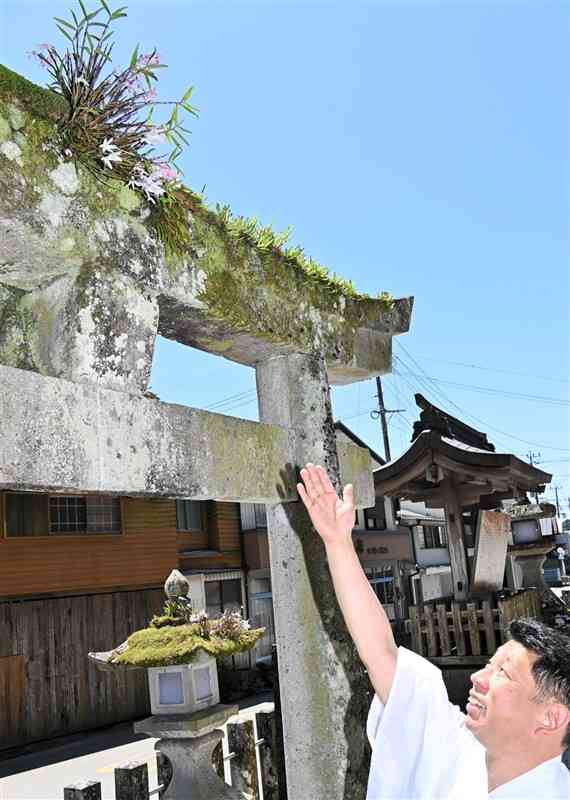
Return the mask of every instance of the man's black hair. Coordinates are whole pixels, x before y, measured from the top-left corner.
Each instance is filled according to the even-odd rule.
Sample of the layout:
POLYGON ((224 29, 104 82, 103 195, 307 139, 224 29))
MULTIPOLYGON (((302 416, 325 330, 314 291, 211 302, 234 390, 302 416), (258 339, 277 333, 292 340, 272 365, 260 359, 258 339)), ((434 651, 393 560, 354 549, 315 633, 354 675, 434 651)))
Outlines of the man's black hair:
MULTIPOLYGON (((522 618, 511 621, 509 628, 511 638, 538 656, 531 669, 538 691, 535 698, 538 702, 542 702, 553 699, 570 709, 570 637, 534 619, 528 618, 522 618)), ((564 748, 570 748, 570 724, 562 743, 564 748)))

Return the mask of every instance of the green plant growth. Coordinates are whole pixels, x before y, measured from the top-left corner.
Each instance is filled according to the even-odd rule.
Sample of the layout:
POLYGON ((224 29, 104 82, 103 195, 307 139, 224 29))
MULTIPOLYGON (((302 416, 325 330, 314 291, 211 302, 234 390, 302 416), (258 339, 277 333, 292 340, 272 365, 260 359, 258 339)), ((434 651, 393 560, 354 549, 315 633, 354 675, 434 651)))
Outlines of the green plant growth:
POLYGON ((166 600, 162 615, 154 616, 148 628, 133 633, 126 642, 114 651, 109 658, 110 663, 147 667, 189 663, 200 649, 218 659, 251 649, 264 634, 265 628, 251 630, 248 621, 243 619, 239 611, 226 610, 219 619, 210 619, 205 611, 193 613, 191 601, 187 596, 181 595, 166 600))
MULTIPOLYGON (((112 9, 108 0, 98 0, 94 10, 88 10, 83 0, 78 0, 79 10, 71 10, 69 19, 55 18, 57 27, 66 41, 66 49, 61 52, 52 44, 44 44, 31 54, 50 75, 49 91, 43 90, 4 68, 0 71, 0 93, 6 96, 15 91, 30 97, 35 113, 55 121, 58 129, 55 143, 63 159, 75 159, 99 180, 111 186, 121 183, 143 196, 151 205, 149 224, 164 246, 167 259, 179 262, 192 255, 192 215, 200 215, 219 228, 226 241, 251 246, 265 259, 279 259, 321 291, 357 300, 370 299, 368 295, 357 292, 352 282, 334 274, 305 254, 301 247, 287 247, 291 229, 279 233, 253 219, 233 215, 228 205, 208 208, 202 195, 187 188, 180 183, 181 170, 176 163, 189 134, 179 116, 184 112, 196 116, 198 111, 188 103, 194 87, 187 88, 179 101, 161 101, 157 99, 155 86, 159 70, 165 68, 155 49, 148 53, 141 53, 137 44, 127 68, 112 70, 113 25, 126 14, 126 6, 112 9), (161 123, 154 122, 154 115, 161 106, 171 106, 170 116, 161 123), (168 154, 158 154, 155 147, 164 142, 172 148, 168 154)), ((377 296, 388 311, 393 305, 393 298, 383 291, 377 296)))
POLYGON ((245 630, 235 639, 223 638, 214 634, 207 639, 202 636, 199 625, 188 624, 179 626, 168 626, 141 630, 131 635, 127 641, 127 646, 123 651, 110 659, 111 663, 142 667, 155 667, 190 663, 200 650, 205 652, 217 659, 226 657, 250 650, 264 634, 264 629, 245 630))

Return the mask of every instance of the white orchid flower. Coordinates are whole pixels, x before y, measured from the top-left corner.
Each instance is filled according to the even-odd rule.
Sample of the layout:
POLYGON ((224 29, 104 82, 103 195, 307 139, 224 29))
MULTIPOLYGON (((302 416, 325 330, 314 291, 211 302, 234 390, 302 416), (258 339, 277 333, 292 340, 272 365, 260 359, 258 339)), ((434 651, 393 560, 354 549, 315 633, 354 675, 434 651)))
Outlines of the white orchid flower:
POLYGON ((99 149, 100 149, 105 153, 112 153, 118 150, 117 146, 113 144, 113 138, 105 138, 102 144, 99 145, 99 149))
POLYGON ((121 162, 122 158, 118 152, 113 151, 101 157, 101 160, 106 168, 112 169, 112 164, 121 162))

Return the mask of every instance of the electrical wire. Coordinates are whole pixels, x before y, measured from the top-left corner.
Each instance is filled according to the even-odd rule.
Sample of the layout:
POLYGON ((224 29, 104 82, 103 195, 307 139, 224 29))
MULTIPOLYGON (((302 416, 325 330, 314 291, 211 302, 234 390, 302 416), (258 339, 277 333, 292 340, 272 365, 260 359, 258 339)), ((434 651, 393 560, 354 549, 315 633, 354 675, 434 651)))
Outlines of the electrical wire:
POLYGON ((241 400, 245 398, 256 394, 256 390, 254 389, 252 390, 248 390, 228 397, 215 402, 207 406, 206 406, 205 410, 210 410, 227 404, 233 401, 237 401, 241 400))
MULTIPOLYGON (((463 409, 453 401, 440 389, 435 384, 431 383, 432 390, 466 416, 471 418, 482 424, 489 429, 495 431, 508 438, 545 449, 563 452, 570 452, 570 448, 564 448, 538 443, 512 434, 497 428, 479 417, 463 409)), ((397 339, 396 342, 397 345, 425 375, 429 378, 419 363, 415 359, 397 339)), ((395 359, 401 361, 398 356, 394 356, 395 359)))
MULTIPOLYGON (((503 396, 512 399, 522 399, 537 402, 556 405, 566 406, 570 406, 570 401, 562 399, 539 395, 533 395, 481 386, 477 386, 472 384, 465 384, 457 382, 445 380, 428 375, 424 373, 426 378, 436 384, 446 385, 481 393, 503 396)), ((421 376, 413 372, 409 372, 411 377, 417 378, 421 376)))
POLYGON ((560 383, 570 383, 569 379, 555 378, 551 376, 537 375, 512 370, 508 370, 500 368, 487 367, 475 364, 463 362, 450 361, 427 356, 417 356, 419 358, 440 363, 485 371, 530 378, 538 379, 560 383))

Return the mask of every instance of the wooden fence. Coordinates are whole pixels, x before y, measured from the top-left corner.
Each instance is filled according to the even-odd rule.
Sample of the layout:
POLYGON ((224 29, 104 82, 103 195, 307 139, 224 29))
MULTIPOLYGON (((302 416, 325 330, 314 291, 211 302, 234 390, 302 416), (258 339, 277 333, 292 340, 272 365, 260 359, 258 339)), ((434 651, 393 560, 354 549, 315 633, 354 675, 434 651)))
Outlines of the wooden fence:
MULTIPOLYGON (((250 800, 278 800, 285 797, 284 793, 280 794, 277 765, 276 718, 273 704, 268 704, 267 710, 261 710, 249 714, 242 712, 224 725, 224 738, 214 752, 212 765, 220 777, 250 800), (256 764, 256 770, 251 769, 252 762, 256 764)), ((170 763, 159 751, 156 756, 158 787, 149 790, 148 762, 130 762, 114 769, 115 800, 152 800, 157 797, 162 799, 172 775, 170 763)), ((101 782, 85 780, 63 788, 63 800, 101 800, 101 782)))
POLYGON ((526 589, 508 596, 500 595, 491 596, 487 599, 464 602, 447 599, 410 607, 406 627, 411 636, 411 646, 414 651, 429 658, 460 662, 479 660, 494 653, 497 647, 508 639, 508 626, 511 620, 518 617, 542 618, 542 609, 539 592, 535 589, 526 589))
POLYGON ((130 633, 147 625, 152 616, 162 608, 164 597, 162 588, 31 600, 0 602, 0 750, 79 731, 86 730, 143 716, 149 711, 147 680, 145 672, 118 672, 112 678, 96 669, 88 660, 87 652, 107 650, 126 639, 130 633))

